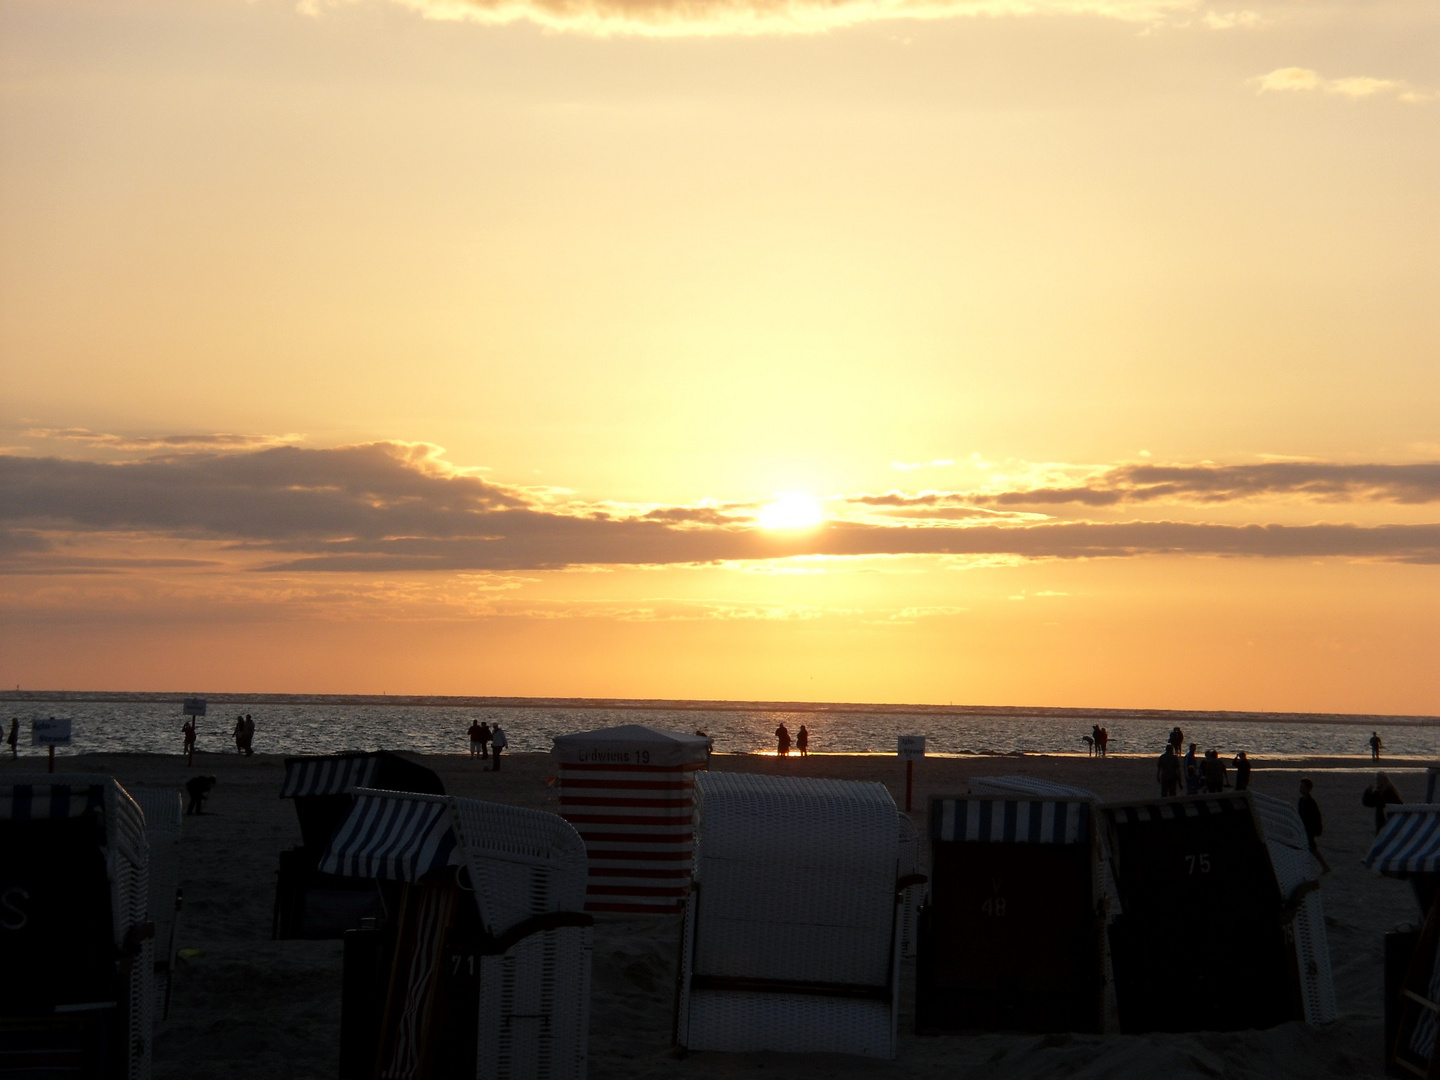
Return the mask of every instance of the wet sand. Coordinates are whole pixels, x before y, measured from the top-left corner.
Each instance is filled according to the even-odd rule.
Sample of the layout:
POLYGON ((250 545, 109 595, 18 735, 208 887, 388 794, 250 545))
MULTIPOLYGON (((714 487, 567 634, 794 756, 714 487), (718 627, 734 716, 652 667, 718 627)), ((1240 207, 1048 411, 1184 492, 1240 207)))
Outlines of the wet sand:
MULTIPOLYGON (((677 1055, 670 1045, 679 924, 676 917, 599 916, 595 934, 590 1073, 597 1080, 639 1080, 652 1077, 732 1078, 761 1069, 769 1076, 986 1079, 1189 1077, 1286 1078, 1380 1076, 1382 935, 1397 924, 1419 921, 1419 912, 1408 885, 1371 874, 1360 862, 1372 839, 1374 819, 1359 797, 1373 774, 1364 758, 1256 763, 1252 788, 1293 802, 1302 772, 1313 777, 1326 825, 1321 847, 1334 870, 1322 882, 1340 1021, 1320 1031, 1295 1023, 1260 1032, 1133 1036, 987 1034, 922 1038, 913 1035, 913 963, 906 963, 899 1057, 887 1062, 833 1055, 677 1055)), ((284 766, 280 757, 198 754, 191 768, 179 756, 95 755, 60 759, 57 769, 108 772, 123 783, 180 784, 194 774, 219 777, 204 817, 186 819, 182 847, 180 947, 199 951, 177 973, 171 1017, 155 1036, 156 1080, 217 1076, 232 1080, 335 1077, 337 1073, 341 968, 340 942, 271 941, 270 930, 278 852, 301 840, 293 806, 278 796, 284 766)), ((1156 791, 1150 759, 1061 757, 963 757, 925 760, 916 769, 914 803, 917 823, 929 796, 964 792, 971 776, 1021 773, 1086 787, 1105 798, 1148 797, 1156 791)), ((432 756, 421 759, 441 775, 450 793, 559 812, 549 755, 509 755, 498 775, 465 756, 432 756)), ((712 769, 882 781, 903 806, 905 766, 889 756, 815 756, 803 761, 754 755, 715 755, 712 769)), ((1389 770, 1410 802, 1423 797, 1423 775, 1396 764, 1389 770)), ((1211 944, 1176 940, 1176 962, 1216 962, 1211 944)), ((0 763, 0 773, 44 766, 41 760, 0 763)))

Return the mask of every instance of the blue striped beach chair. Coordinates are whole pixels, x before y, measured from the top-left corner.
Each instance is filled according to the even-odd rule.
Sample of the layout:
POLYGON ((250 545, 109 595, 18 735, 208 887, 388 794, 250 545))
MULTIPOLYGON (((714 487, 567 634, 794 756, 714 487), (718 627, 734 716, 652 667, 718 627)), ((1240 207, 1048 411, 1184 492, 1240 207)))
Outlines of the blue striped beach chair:
POLYGON ((349 816, 337 829, 320 861, 321 871, 347 878, 399 883, 402 895, 387 925, 347 934, 340 1080, 414 1080, 434 1076, 511 1080, 582 1080, 586 1076, 593 916, 585 913, 586 854, 583 842, 571 826, 553 814, 468 799, 359 789, 349 816))
POLYGON ((1365 864, 1377 873, 1408 880, 1417 885, 1417 895, 1430 897, 1424 920, 1400 979, 1392 986, 1388 976, 1386 1008, 1387 1065, 1413 1075, 1430 1076, 1440 1075, 1440 1055, 1437 1051, 1437 1021, 1440 1015, 1440 924, 1440 900, 1436 899, 1436 881, 1440 879, 1440 805, 1430 803, 1392 805, 1386 824, 1365 856, 1365 864))
POLYGON ((1098 1032, 1114 1028, 1114 1003, 1104 929, 1114 910, 1097 828, 1096 796, 1087 791, 1019 776, 972 779, 969 795, 932 798, 930 806, 930 894, 921 914, 916 1006, 917 1029, 922 1035, 971 1030, 1071 1031, 1098 1032))
POLYGON ((444 784, 432 770, 391 752, 377 751, 286 758, 280 797, 293 800, 302 835, 302 845, 281 852, 272 922, 273 938, 337 939, 366 920, 384 917, 386 904, 383 892, 373 881, 351 880, 321 871, 318 864, 337 828, 345 821, 354 805, 354 792, 362 788, 444 795, 444 784))

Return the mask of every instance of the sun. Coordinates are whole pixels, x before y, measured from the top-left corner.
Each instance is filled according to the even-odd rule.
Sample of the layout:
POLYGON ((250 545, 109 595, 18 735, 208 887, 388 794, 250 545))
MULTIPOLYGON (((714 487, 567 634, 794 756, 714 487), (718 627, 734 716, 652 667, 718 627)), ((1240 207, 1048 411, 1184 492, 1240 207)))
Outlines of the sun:
POLYGON ((761 508, 758 514, 758 524, 765 529, 807 529, 818 525, 825 517, 819 502, 814 497, 804 493, 778 493, 775 500, 761 508))

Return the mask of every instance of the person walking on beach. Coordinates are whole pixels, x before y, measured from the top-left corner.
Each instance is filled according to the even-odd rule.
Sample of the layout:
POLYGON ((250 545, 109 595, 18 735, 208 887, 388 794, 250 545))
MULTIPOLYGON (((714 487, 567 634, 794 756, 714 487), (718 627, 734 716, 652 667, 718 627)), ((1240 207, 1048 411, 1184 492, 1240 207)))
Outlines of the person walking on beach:
POLYGON ((481 728, 478 720, 473 720, 468 730, 468 735, 470 746, 470 753, 472 757, 478 757, 484 746, 481 736, 481 728))
POLYGON ((1108 729, 1103 726, 1099 727, 1095 737, 1096 741, 1097 755, 1101 758, 1106 757, 1108 745, 1108 729))
POLYGON ((1174 796, 1178 793, 1181 772, 1180 759, 1175 755, 1173 744, 1167 743, 1158 761, 1157 776, 1160 786, 1162 798, 1174 796))
POLYGON ((1374 808, 1376 834, 1384 828, 1388 815, 1388 805, 1403 804, 1403 798, 1395 785, 1384 772, 1378 772, 1373 786, 1366 788, 1362 796, 1362 805, 1374 808))
POLYGON ((1173 753, 1178 757, 1182 754, 1184 746, 1184 737, 1182 729, 1177 725, 1172 730, 1170 737, 1170 742, 1173 748, 1173 753))
POLYGON ((508 739, 501 726, 497 723, 490 731, 490 743, 493 750, 493 759, 491 771, 500 771, 502 750, 508 746, 508 739))
POLYGON ((243 715, 237 715, 233 736, 237 752, 243 754, 244 750, 244 719, 243 715))
POLYGON ((787 757, 789 753, 791 742, 791 737, 783 721, 776 730, 775 734, 777 738, 777 754, 781 757, 787 757))
POLYGON ((1309 850, 1319 863, 1324 873, 1330 873, 1330 867, 1317 847, 1317 839, 1323 832, 1322 816, 1318 804, 1312 795, 1313 783, 1309 778, 1302 778, 1300 782, 1300 797, 1298 803, 1298 812, 1307 836, 1309 850))
POLYGON ((1383 747, 1383 742, 1377 731, 1372 731, 1372 735, 1369 740, 1372 756, 1372 761, 1379 761, 1383 747))
POLYGON ((183 750, 187 759, 187 766, 192 764, 196 741, 197 732, 193 718, 188 718, 182 726, 183 744, 183 750))
POLYGON ((8 746, 13 759, 18 757, 18 718, 12 718, 12 720, 7 740, 8 746))
POLYGON ((1186 795, 1194 795, 1200 793, 1201 779, 1199 765, 1196 757, 1197 745, 1192 742, 1183 758, 1185 786, 1186 795))
POLYGON ((243 744, 243 751, 246 756, 253 756, 253 743, 255 731, 255 723, 250 714, 245 714, 244 719, 243 744))
POLYGON ((1252 767, 1245 751, 1237 752, 1233 762, 1236 772, 1235 791, 1247 790, 1252 767))
POLYGON ((809 735, 807 727, 802 724, 796 736, 796 746, 802 759, 808 756, 808 749, 809 735))

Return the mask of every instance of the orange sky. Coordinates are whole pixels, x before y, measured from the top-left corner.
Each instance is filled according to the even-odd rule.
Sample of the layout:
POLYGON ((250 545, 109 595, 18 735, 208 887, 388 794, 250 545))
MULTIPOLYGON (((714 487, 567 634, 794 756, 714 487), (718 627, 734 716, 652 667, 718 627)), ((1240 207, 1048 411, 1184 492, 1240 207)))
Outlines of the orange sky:
POLYGON ((1175 0, 676 3, 672 0, 313 0, 13 0, 0 14, 0 684, 21 687, 761 698, 1440 713, 1440 11, 1424 1, 1231 5, 1175 0), (787 492, 798 519, 767 511, 787 492))

